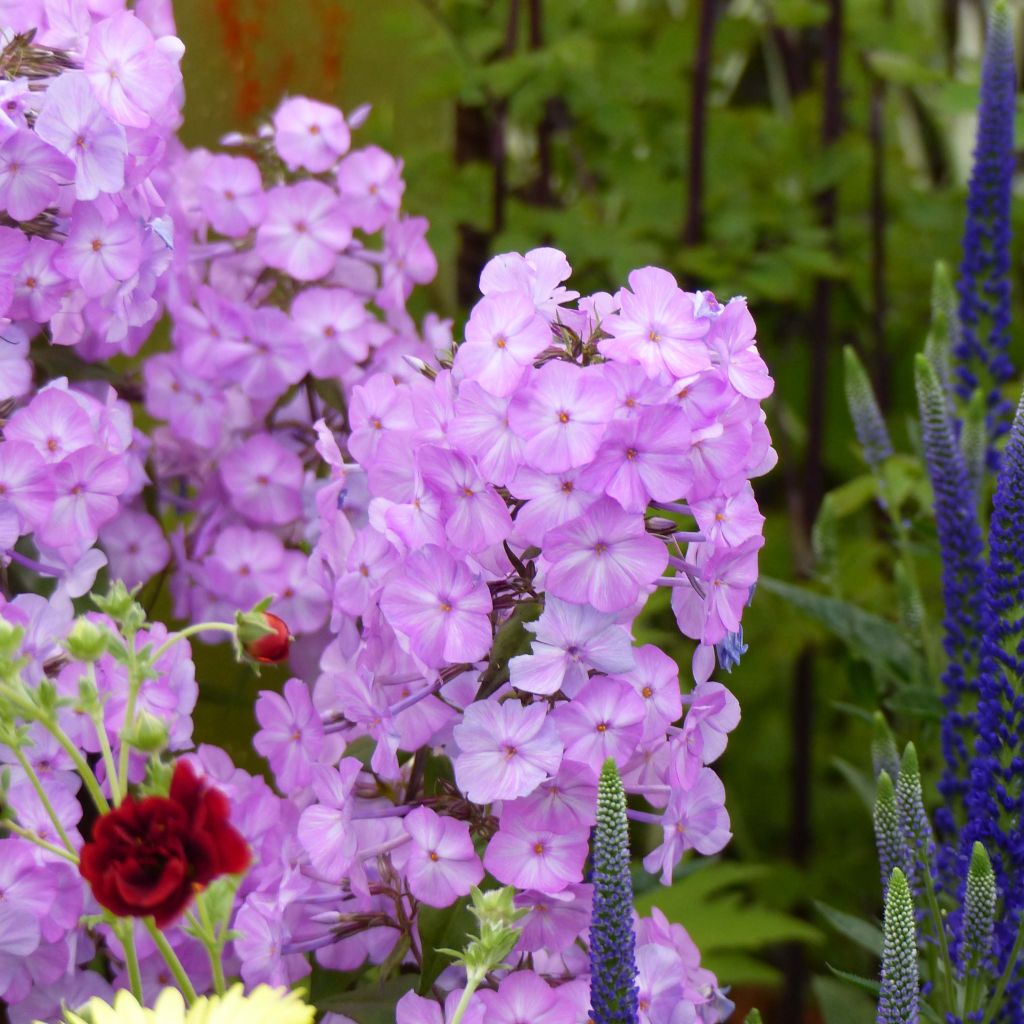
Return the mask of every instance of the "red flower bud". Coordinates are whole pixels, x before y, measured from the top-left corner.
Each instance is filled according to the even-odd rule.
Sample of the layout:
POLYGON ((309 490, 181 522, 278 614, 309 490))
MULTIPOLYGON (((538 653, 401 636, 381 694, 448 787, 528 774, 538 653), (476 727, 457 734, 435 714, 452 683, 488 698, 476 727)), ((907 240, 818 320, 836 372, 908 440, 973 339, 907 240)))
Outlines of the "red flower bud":
POLYGON ((190 903, 197 888, 204 887, 221 875, 240 873, 247 868, 252 857, 244 837, 229 823, 229 802, 222 792, 207 786, 184 760, 176 763, 169 797, 150 796, 138 801, 129 796, 118 807, 101 816, 94 825, 91 840, 82 847, 79 872, 90 885, 97 902, 118 916, 153 916, 161 928, 181 914, 190 903))
POLYGON ((261 612, 263 623, 274 631, 247 641, 244 645, 244 649, 247 655, 258 662, 268 664, 282 662, 287 658, 290 646, 291 638, 287 624, 280 617, 268 612, 261 612))

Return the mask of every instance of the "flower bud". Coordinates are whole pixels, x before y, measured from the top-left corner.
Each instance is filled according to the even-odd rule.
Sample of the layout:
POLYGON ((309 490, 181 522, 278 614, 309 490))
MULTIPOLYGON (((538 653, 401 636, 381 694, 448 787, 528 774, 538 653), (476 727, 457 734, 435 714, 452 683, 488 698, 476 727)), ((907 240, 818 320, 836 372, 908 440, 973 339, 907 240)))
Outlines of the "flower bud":
POLYGON ((65 647, 73 659, 83 662, 95 662, 106 652, 108 632, 86 618, 76 620, 65 641, 65 647))
POLYGON ((145 753, 156 753, 163 749, 166 745, 168 737, 168 729, 165 722, 145 710, 141 710, 132 725, 121 733, 121 741, 130 747, 145 753))
POLYGON ((245 655, 260 663, 267 664, 280 663, 287 658, 291 641, 288 625, 281 619, 269 611, 255 611, 237 614, 238 640, 245 655))

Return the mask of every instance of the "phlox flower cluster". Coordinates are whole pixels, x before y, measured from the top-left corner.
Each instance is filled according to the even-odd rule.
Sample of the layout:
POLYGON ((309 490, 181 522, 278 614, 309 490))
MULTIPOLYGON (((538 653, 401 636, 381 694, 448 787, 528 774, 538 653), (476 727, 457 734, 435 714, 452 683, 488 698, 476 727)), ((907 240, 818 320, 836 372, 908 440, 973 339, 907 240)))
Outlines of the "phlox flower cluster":
MULTIPOLYGON (((729 668, 741 646, 740 621, 756 580, 763 525, 749 481, 775 462, 759 402, 773 387, 755 347, 753 322, 742 298, 723 305, 708 293, 686 293, 663 269, 638 269, 620 292, 581 298, 566 286, 571 270, 562 252, 540 249, 498 256, 488 264, 462 342, 406 379, 378 372, 352 388, 346 435, 315 425, 327 473, 315 500, 320 522, 310 568, 330 599, 333 633, 312 687, 297 679, 258 700, 256 744, 298 814, 297 841, 253 870, 258 881, 238 914, 243 977, 250 983, 291 983, 308 972, 307 951, 323 966, 346 969, 389 957, 402 931, 416 930, 419 906, 449 906, 487 875, 520 891, 517 903, 527 911, 511 972, 495 993, 474 994, 490 1013, 570 1020, 585 1014, 590 887, 584 875, 600 765, 613 758, 629 792, 650 804, 629 816, 659 826, 661 840, 643 862, 667 884, 686 850, 716 854, 731 837, 722 784, 712 767, 740 716, 735 699, 713 676, 718 644, 729 668), (656 646, 633 643, 633 620, 661 587, 684 633, 696 640, 693 687, 681 695, 678 665, 656 646)), ((639 984, 645 1021, 667 1021, 681 1002, 692 1019, 717 1020, 725 1007, 687 939, 660 921, 640 924, 639 984)), ((410 999, 400 1012, 410 1021, 441 1014, 410 999)), ((441 982, 460 983, 454 969, 441 982)))

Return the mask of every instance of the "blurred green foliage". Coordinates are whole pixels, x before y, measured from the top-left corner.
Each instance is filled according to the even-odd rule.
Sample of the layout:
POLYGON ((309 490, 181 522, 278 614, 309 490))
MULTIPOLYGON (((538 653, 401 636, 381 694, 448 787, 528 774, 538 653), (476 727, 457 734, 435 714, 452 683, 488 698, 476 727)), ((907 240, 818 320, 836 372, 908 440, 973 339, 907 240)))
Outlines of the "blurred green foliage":
MULTIPOLYGON (((429 216, 442 271, 422 302, 460 320, 456 269, 470 259, 465 240, 476 237, 490 253, 553 244, 568 254, 579 290, 615 289, 631 268, 652 262, 673 269, 688 286, 747 296, 759 327, 759 345, 778 382, 768 413, 781 464, 756 490, 768 517, 763 586, 743 623, 751 651, 727 682, 741 700, 744 719, 721 763, 736 835, 729 854, 747 866, 796 860, 798 869, 744 877, 769 906, 812 914, 812 897, 875 919, 881 911, 869 816, 862 800, 872 709, 916 672, 914 649, 879 645, 900 614, 886 521, 857 454, 842 395, 840 347, 852 343, 874 375, 901 448, 913 451, 911 361, 927 331, 930 276, 935 258, 957 265, 977 87, 982 5, 956 0, 717 0, 706 91, 695 97, 703 0, 226 0, 176 0, 179 30, 186 43, 186 143, 203 146, 267 113, 281 91, 312 94, 351 109, 368 101, 375 111, 357 140, 383 144, 406 159, 407 209, 429 216), (826 128, 828 43, 839 26, 839 107, 826 128), (702 145, 705 190, 693 197, 694 110, 708 113, 702 145), (814 540, 810 530, 819 492, 838 485, 814 540), (819 571, 822 597, 793 599, 792 587, 819 571), (811 375, 815 357, 826 367, 823 387, 811 375), (700 210, 700 224, 687 226, 687 206, 700 210), (808 442, 819 431, 820 458, 808 442), (825 398, 818 423, 813 402, 825 398), (810 749, 798 752, 809 727, 810 749)), ((221 662, 223 713, 199 722, 199 732, 222 743, 240 683, 221 662)), ((928 488, 912 456, 890 468, 908 503, 927 508, 928 488)), ((672 645, 685 672, 691 656, 663 604, 654 606, 646 628, 672 645)), ((830 1021, 864 1019, 825 977, 813 989, 830 1021)), ((690 925, 707 950, 716 950, 715 922, 731 914, 732 903, 690 925)), ((936 559, 919 557, 922 590, 930 600, 938 596, 936 559)), ((735 977, 751 977, 749 958, 733 945, 735 977)), ((928 724, 914 725, 928 755, 928 724)), ((811 939, 797 928, 772 939, 811 939)))

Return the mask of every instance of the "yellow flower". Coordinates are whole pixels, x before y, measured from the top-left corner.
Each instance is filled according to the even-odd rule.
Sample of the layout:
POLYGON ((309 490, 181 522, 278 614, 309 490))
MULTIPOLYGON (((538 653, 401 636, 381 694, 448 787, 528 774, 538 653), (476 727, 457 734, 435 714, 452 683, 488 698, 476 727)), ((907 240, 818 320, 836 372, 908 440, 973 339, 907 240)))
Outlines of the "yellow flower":
POLYGON ((82 1016, 69 1012, 65 1014, 68 1024, 313 1024, 315 1009, 303 1002, 299 993, 262 985, 246 995, 241 984, 236 984, 223 996, 202 997, 188 1010, 180 993, 175 989, 165 989, 159 996, 153 1009, 142 1007, 128 991, 118 991, 112 1006, 97 998, 92 999, 78 1011, 82 1016))

